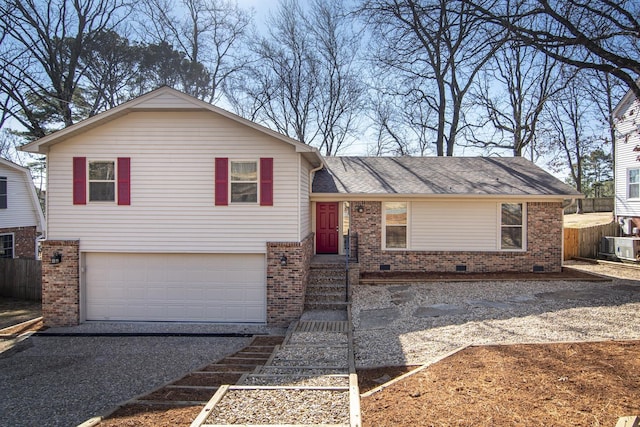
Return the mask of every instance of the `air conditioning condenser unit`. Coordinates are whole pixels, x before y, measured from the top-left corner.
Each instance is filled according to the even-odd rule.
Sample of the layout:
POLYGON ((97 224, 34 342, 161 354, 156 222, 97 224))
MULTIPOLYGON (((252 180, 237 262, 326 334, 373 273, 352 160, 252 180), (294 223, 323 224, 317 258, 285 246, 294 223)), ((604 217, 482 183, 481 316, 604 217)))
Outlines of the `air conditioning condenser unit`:
POLYGON ((632 262, 638 262, 640 259, 640 237, 615 237, 615 253, 616 257, 623 261, 632 262))

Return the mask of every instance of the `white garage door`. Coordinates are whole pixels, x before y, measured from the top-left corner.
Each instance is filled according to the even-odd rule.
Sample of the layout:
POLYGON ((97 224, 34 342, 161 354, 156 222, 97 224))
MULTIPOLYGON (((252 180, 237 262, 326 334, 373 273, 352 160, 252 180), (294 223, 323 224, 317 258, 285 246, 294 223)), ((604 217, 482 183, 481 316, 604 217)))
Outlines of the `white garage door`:
POLYGON ((266 322, 266 272, 264 255, 198 254, 129 254, 85 253, 85 290, 86 320, 172 321, 223 322, 266 322))

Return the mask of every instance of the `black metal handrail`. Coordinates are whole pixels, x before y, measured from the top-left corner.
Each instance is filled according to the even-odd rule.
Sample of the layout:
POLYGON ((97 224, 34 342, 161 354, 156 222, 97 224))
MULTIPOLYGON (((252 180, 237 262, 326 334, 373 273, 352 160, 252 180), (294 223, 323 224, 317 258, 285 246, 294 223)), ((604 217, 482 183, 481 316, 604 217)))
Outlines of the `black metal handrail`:
POLYGON ((349 274, 349 268, 350 262, 358 262, 358 234, 356 233, 351 234, 350 231, 347 234, 345 244, 345 290, 345 302, 349 302, 349 289, 350 285, 349 274), (352 254, 352 249, 354 250, 353 255, 352 254))

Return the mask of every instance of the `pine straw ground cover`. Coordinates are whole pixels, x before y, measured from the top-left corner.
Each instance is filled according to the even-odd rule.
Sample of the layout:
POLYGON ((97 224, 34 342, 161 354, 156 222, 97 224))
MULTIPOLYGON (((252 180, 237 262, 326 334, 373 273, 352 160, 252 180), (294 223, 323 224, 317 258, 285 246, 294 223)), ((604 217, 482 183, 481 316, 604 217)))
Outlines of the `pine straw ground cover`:
MULTIPOLYGON (((405 378, 361 400, 363 426, 501 426, 512 425, 545 426, 615 426, 620 416, 640 415, 640 342, 636 341, 600 342, 469 347, 431 366, 405 378)), ((387 372, 383 369, 363 370, 359 372, 361 394, 377 385, 375 378, 386 378, 400 374, 406 369, 396 367, 387 372)))

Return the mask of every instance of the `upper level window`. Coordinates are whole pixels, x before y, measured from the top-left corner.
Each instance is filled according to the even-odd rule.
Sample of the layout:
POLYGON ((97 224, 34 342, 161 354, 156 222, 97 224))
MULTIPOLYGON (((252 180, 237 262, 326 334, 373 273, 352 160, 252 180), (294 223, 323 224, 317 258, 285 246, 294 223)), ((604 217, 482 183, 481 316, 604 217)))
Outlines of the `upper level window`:
POLYGON ((8 198, 7 177, 0 177, 0 209, 6 209, 8 206, 8 198))
POLYGON ((89 201, 115 201, 115 188, 116 184, 115 177, 115 161, 89 161, 89 201))
POLYGON ((631 199, 636 198, 640 198, 640 169, 630 169, 628 172, 628 198, 631 199))
POLYGON ((407 228, 408 210, 406 202, 384 202, 384 215, 385 249, 407 249, 407 228))
POLYGON ((5 234, 0 236, 0 258, 14 258, 13 238, 13 234, 5 234))
POLYGON ((524 248, 524 207, 522 203, 502 203, 501 208, 501 250, 520 250, 524 248))
POLYGON ((257 203, 258 199, 258 170, 257 161, 230 161, 230 171, 231 203, 257 203))

